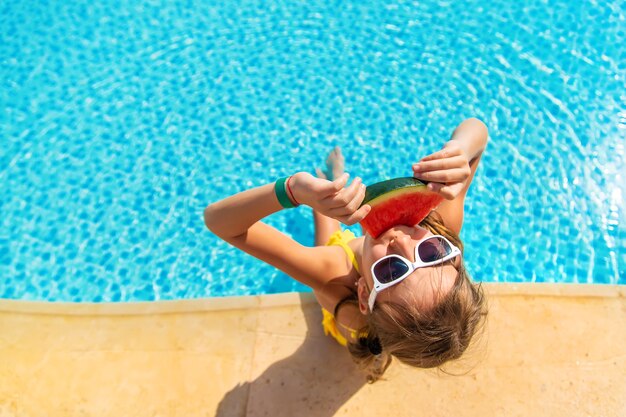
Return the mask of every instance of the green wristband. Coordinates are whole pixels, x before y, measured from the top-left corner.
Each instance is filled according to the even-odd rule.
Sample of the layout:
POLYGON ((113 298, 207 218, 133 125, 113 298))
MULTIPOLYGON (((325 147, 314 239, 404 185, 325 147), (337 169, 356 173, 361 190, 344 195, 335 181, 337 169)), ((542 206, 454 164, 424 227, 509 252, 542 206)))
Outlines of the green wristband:
POLYGON ((291 201, 287 193, 285 185, 286 182, 289 177, 285 177, 277 180, 275 184, 275 193, 277 197, 279 202, 283 208, 294 208, 295 206, 291 201))

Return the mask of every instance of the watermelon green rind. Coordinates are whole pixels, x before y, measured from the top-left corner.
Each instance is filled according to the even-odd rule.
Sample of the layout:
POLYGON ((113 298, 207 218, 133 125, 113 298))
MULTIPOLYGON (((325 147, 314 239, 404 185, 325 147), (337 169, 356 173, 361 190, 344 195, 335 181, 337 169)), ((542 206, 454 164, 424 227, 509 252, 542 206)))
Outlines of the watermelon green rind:
POLYGON ((367 187, 363 204, 368 204, 373 208, 361 223, 363 230, 375 238, 383 232, 391 227, 398 225, 414 226, 423 220, 444 199, 439 195, 427 189, 425 183, 412 177, 403 177, 377 183, 367 187))
POLYGON ((373 184, 366 187, 366 193, 362 204, 371 204, 376 199, 382 195, 391 192, 399 192, 404 189, 415 187, 425 187, 427 183, 425 183, 413 177, 401 177, 399 178, 391 179, 373 184))

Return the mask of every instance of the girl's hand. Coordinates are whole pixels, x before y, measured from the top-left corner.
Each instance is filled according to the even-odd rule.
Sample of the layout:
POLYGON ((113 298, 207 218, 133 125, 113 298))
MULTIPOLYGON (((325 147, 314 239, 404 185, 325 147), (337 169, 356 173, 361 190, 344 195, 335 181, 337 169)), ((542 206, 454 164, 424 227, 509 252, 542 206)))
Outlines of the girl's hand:
POLYGON ((360 178, 355 178, 347 188, 346 185, 350 174, 344 173, 333 181, 315 177, 305 172, 300 172, 292 176, 290 184, 295 200, 299 203, 308 205, 321 214, 335 219, 347 225, 352 225, 361 221, 372 210, 369 205, 360 206, 365 196, 365 186, 360 178))
POLYGON ((452 140, 445 144, 443 149, 437 152, 423 158, 417 163, 413 165, 414 178, 422 179, 430 182, 427 186, 429 190, 433 191, 437 193, 448 200, 454 200, 464 188, 471 174, 468 156, 466 152, 460 145, 458 141, 452 140))

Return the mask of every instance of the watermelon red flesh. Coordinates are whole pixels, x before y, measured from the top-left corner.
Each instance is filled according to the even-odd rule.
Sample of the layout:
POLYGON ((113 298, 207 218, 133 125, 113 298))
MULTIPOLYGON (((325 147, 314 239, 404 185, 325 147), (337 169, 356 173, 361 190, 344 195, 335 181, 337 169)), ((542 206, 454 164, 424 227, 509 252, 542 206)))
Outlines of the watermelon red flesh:
POLYGON ((376 238, 382 233, 392 227, 398 225, 414 226, 419 223, 437 206, 442 202, 443 197, 428 190, 424 184, 413 178, 402 178, 372 185, 378 195, 369 201, 365 200, 364 204, 371 204, 372 210, 360 223, 365 232, 376 238))

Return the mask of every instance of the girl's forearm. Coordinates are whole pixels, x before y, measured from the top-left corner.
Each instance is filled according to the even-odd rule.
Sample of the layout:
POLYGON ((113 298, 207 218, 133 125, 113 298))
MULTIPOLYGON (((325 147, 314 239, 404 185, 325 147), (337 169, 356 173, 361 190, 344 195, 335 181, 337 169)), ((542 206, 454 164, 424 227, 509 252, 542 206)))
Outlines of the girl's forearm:
POLYGON ((207 228, 217 235, 223 238, 239 236, 244 233, 255 223, 261 219, 281 210, 283 208, 279 202, 274 190, 275 183, 271 183, 255 188, 247 190, 217 202, 209 205, 204 211, 204 220, 207 228))
POLYGON ((470 162, 482 154, 482 153, 486 147, 488 139, 488 130, 485 124, 481 121, 475 118, 470 118, 460 123, 453 133, 451 140, 457 141, 465 150, 468 156, 470 162))

